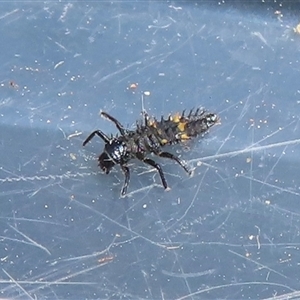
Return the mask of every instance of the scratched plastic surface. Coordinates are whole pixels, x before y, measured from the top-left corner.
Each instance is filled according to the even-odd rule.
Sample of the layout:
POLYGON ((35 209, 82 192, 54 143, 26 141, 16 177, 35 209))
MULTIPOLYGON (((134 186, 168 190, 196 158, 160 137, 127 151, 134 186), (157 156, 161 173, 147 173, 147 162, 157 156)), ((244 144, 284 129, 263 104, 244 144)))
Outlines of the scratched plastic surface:
POLYGON ((300 106, 299 71, 300 30, 295 29, 299 20, 289 12, 294 9, 277 4, 266 3, 248 8, 226 4, 209 6, 200 2, 163 2, 151 1, 129 2, 37 2, 11 2, 0 3, 1 52, 0 137, 0 229, 0 297, 18 299, 209 299, 223 298, 250 299, 279 299, 299 297, 300 226, 299 127, 300 106), (163 166, 171 190, 165 193, 157 173, 135 160, 130 165, 132 176, 127 198, 119 198, 124 177, 117 166, 110 175, 101 174, 96 160, 103 147, 102 140, 95 139, 83 149, 82 142, 93 129, 100 128, 108 134, 117 132, 113 125, 99 116, 100 109, 109 112, 131 129, 141 114, 143 93, 145 110, 151 115, 158 116, 201 106, 220 115, 222 124, 211 129, 209 134, 182 147, 168 149, 185 159, 194 171, 194 177, 188 177, 180 167, 170 161, 158 160, 163 166))

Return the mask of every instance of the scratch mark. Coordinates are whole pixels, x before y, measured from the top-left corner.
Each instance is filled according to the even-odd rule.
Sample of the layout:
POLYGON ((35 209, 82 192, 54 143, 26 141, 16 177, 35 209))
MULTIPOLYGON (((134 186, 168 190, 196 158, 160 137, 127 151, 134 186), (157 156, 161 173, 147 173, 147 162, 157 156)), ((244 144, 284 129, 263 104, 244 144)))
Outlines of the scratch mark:
POLYGON ((62 61, 58 62, 54 67, 54 70, 58 68, 60 66, 64 64, 64 61, 62 61))
POLYGON ((99 81, 96 82, 99 83, 103 82, 108 79, 120 73, 121 73, 126 70, 129 69, 134 66, 139 65, 143 62, 140 61, 135 61, 137 62, 134 62, 126 66, 125 67, 114 72, 102 77, 99 81))
POLYGON ((16 9, 12 11, 4 14, 0 16, 0 20, 5 18, 19 11, 19 9, 16 9))
POLYGON ((214 155, 203 157, 199 159, 194 159, 187 161, 190 163, 196 163, 200 161, 207 160, 222 158, 227 157, 233 157, 233 156, 245 153, 249 153, 253 151, 259 151, 274 148, 290 145, 300 144, 300 139, 296 139, 294 140, 290 140, 288 141, 275 143, 263 146, 253 147, 252 146, 248 148, 240 150, 230 152, 214 155))
POLYGON ((271 268, 270 268, 267 266, 257 262, 255 260, 251 259, 248 257, 246 257, 232 250, 227 250, 231 253, 236 255, 237 256, 242 258, 255 264, 261 268, 273 272, 278 275, 285 278, 289 278, 288 277, 281 273, 271 268))
POLYGON ((183 273, 183 274, 171 272, 164 270, 162 270, 162 273, 165 275, 178 278, 193 278, 202 276, 209 275, 213 274, 215 271, 215 269, 210 269, 202 272, 190 273, 183 273))
POLYGON ((34 300, 34 298, 32 298, 28 292, 20 285, 20 282, 17 282, 7 271, 2 268, 2 271, 9 277, 11 281, 21 289, 24 293, 26 295, 31 299, 34 300))
POLYGON ((34 246, 35 246, 45 251, 47 254, 51 255, 50 251, 45 247, 31 239, 31 238, 24 234, 16 228, 10 225, 8 226, 10 227, 15 231, 25 238, 27 240, 32 243, 30 244, 34 246))

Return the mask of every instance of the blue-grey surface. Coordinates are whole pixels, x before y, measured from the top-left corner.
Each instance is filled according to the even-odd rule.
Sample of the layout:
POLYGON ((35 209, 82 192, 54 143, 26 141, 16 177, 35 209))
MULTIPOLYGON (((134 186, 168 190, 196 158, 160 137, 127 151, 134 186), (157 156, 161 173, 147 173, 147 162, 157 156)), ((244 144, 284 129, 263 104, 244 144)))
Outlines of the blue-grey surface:
POLYGON ((210 299, 222 298, 251 299, 299 297, 300 224, 299 131, 300 102, 299 75, 300 28, 296 29, 299 19, 292 14, 288 6, 266 3, 246 9, 224 4, 210 6, 201 2, 122 1, 118 2, 11 2, 0 3, 1 56, 0 87, 0 230, 0 297, 19 299, 210 299), (103 147, 103 141, 95 139, 83 149, 82 142, 93 129, 100 128, 108 134, 117 132, 113 124, 99 117, 100 110, 107 111, 131 129, 141 116, 143 93, 145 108, 150 115, 158 116, 202 106, 220 115, 223 124, 212 128, 209 134, 182 147, 173 147, 169 150, 179 155, 195 168, 193 177, 187 177, 182 169, 169 161, 161 160, 171 191, 164 192, 158 174, 143 164, 131 161, 132 176, 127 198, 118 197, 124 178, 118 166, 110 175, 102 174, 97 165, 97 158, 103 147))

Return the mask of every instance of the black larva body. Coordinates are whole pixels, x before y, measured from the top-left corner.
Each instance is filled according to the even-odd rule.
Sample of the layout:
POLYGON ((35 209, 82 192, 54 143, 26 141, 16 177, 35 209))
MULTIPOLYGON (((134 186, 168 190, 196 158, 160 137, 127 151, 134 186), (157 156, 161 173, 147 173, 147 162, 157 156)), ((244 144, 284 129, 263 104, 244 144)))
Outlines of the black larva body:
POLYGON ((147 157, 148 154, 152 153, 158 156, 168 158, 177 162, 186 172, 190 174, 190 172, 183 161, 171 153, 162 151, 162 146, 183 142, 208 131, 209 128, 219 122, 219 118, 216 114, 207 112, 202 109, 198 109, 195 111, 191 110, 189 114, 185 116, 185 112, 171 116, 166 119, 162 117, 160 121, 149 118, 147 114, 144 114, 144 119, 142 124, 137 123, 136 130, 131 130, 125 129, 115 118, 104 112, 100 114, 114 123, 121 134, 110 138, 100 130, 93 131, 83 143, 83 147, 97 134, 105 143, 104 152, 98 157, 99 165, 104 172, 108 174, 114 165, 119 164, 125 175, 125 181, 120 195, 125 196, 130 178, 130 172, 127 164, 131 159, 136 158, 157 169, 165 189, 169 188, 168 187, 163 171, 160 165, 153 160, 147 157))

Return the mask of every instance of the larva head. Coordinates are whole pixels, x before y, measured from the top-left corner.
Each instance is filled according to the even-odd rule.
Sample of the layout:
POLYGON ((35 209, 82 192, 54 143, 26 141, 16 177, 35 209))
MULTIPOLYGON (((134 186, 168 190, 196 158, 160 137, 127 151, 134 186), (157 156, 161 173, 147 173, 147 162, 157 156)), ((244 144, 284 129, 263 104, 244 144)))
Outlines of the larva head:
POLYGON ((104 152, 99 156, 98 160, 98 164, 103 171, 107 174, 109 173, 115 164, 111 158, 110 158, 106 152, 104 152))
POLYGON ((103 153, 99 156, 99 160, 98 158, 100 168, 107 174, 109 173, 112 168, 115 164, 119 164, 122 165, 128 161, 128 155, 127 148, 125 144, 121 139, 121 137, 117 138, 115 138, 108 141, 105 145, 105 147, 103 153))

